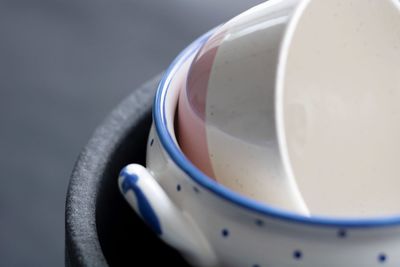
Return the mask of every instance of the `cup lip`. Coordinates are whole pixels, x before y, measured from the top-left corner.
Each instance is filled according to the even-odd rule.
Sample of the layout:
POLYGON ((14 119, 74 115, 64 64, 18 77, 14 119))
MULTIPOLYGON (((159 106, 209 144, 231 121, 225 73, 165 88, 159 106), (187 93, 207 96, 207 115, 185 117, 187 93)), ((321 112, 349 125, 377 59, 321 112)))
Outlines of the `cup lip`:
POLYGON ((172 160, 189 178, 202 187, 219 197, 235 205, 267 217, 278 219, 282 221, 322 227, 332 227, 341 229, 346 228, 370 228, 400 225, 400 215, 376 217, 365 217, 360 218, 321 216, 318 215, 309 217, 263 203, 242 195, 218 183, 199 170, 196 166, 191 163, 181 151, 168 129, 165 108, 165 100, 169 87, 171 81, 175 73, 183 63, 201 47, 215 31, 219 27, 216 27, 201 36, 184 49, 173 61, 163 75, 156 92, 153 105, 153 119, 156 131, 163 147, 172 160))

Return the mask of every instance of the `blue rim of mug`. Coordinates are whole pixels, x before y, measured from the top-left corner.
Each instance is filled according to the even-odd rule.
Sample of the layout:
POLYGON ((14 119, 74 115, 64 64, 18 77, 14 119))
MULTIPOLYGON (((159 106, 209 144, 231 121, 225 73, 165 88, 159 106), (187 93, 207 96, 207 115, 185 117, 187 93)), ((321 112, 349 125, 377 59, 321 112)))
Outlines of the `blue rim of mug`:
POLYGON ((268 205, 249 198, 233 191, 210 178, 202 172, 187 159, 175 142, 168 129, 165 108, 165 99, 170 83, 173 78, 175 71, 191 56, 198 51, 201 46, 206 42, 216 29, 214 28, 197 39, 180 53, 173 61, 164 74, 159 84, 155 97, 153 107, 153 119, 157 133, 162 145, 175 164, 195 182, 213 193, 229 202, 267 217, 279 219, 287 222, 309 224, 316 226, 320 226, 340 228, 363 228, 374 227, 395 226, 400 225, 400 216, 371 217, 359 218, 334 217, 322 216, 313 216, 308 217, 268 205))

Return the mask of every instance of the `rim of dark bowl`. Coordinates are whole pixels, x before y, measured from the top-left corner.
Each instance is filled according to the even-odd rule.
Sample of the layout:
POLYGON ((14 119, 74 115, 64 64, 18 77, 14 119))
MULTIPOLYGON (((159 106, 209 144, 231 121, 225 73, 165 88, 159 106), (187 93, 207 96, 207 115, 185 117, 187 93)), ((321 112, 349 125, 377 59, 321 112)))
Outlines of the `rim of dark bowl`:
MULTIPOLYGON (((161 76, 159 75, 137 89, 117 106, 106 118, 94 132, 88 143, 82 151, 74 167, 68 188, 66 200, 65 213, 65 266, 108 266, 112 264, 105 252, 108 248, 103 246, 111 246, 100 239, 103 231, 107 231, 104 226, 98 225, 99 217, 105 217, 109 214, 103 214, 100 207, 108 204, 109 199, 103 199, 103 191, 112 186, 112 198, 116 198, 121 205, 113 208, 122 209, 129 217, 129 222, 119 222, 117 223, 135 227, 132 223, 142 224, 142 221, 133 216, 137 216, 120 195, 117 188, 117 181, 109 178, 113 176, 118 177, 119 170, 129 161, 144 164, 146 142, 151 121, 151 107, 153 103, 154 95, 161 76), (132 144, 136 140, 131 140, 134 135, 140 136, 140 142, 132 144), (120 154, 129 155, 129 158, 119 159, 120 154), (143 155, 133 155, 139 152, 143 155), (136 151, 129 151, 134 147, 136 151)), ((144 222, 140 232, 148 230, 146 238, 150 242, 160 242, 159 246, 165 245, 155 236, 150 235, 151 230, 144 228, 144 222)), ((181 257, 176 255, 170 256, 171 251, 174 255, 173 249, 169 250, 166 246, 160 249, 169 257, 181 257)), ((131 237, 135 230, 129 229, 131 237)), ((120 240, 113 240, 114 244, 120 240)), ((122 240, 126 245, 127 240, 122 240)))

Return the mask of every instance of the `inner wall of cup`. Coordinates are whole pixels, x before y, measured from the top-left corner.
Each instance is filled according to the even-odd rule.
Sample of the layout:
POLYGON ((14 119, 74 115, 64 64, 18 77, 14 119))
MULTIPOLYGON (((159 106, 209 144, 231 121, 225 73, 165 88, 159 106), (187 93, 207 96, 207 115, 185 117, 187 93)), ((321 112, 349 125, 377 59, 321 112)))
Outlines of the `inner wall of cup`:
MULTIPOLYGON (((218 29, 200 50, 194 60, 188 75, 187 87, 181 90, 179 103, 178 118, 179 123, 178 132, 181 148, 187 157, 200 169, 210 177, 232 190, 266 204, 300 213, 308 214, 295 185, 284 176, 278 150, 275 130, 274 95, 275 66, 277 62, 279 47, 287 20, 294 7, 283 1, 270 1, 236 17, 218 29)), ((289 1, 292 5, 297 1, 289 1)))
POLYGON ((282 118, 286 145, 292 171, 301 192, 312 214, 350 217, 391 215, 400 213, 400 165, 397 161, 400 157, 400 127, 398 123, 400 114, 400 49, 400 25, 398 5, 391 1, 352 1, 342 1, 340 5, 333 1, 313 1, 298 21, 292 32, 285 38, 290 39, 282 73, 282 104, 282 118))
POLYGON ((219 46, 226 34, 226 25, 223 25, 215 32, 199 50, 194 58, 190 61, 190 68, 184 68, 183 71, 187 75, 181 77, 181 81, 177 115, 178 124, 177 130, 179 143, 181 148, 190 161, 201 170, 210 178, 216 179, 210 156, 209 146, 207 140, 206 125, 206 105, 207 89, 212 68, 213 63, 219 46))

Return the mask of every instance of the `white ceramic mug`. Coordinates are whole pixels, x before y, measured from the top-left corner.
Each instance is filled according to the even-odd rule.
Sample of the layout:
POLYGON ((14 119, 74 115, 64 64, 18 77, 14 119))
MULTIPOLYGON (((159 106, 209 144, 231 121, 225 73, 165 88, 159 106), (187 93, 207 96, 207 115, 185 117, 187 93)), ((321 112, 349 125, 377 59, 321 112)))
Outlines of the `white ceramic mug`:
POLYGON ((266 266, 343 267, 396 266, 400 265, 400 216, 359 219, 349 219, 313 216, 307 217, 263 204, 239 194, 214 181, 201 172, 181 152, 175 137, 174 126, 175 113, 181 80, 194 55, 212 33, 208 33, 196 41, 179 55, 163 77, 156 95, 153 112, 154 121, 148 140, 146 168, 136 164, 129 165, 121 171, 119 179, 120 190, 129 203, 150 227, 166 242, 177 249, 193 266, 214 267, 261 267, 266 266))
POLYGON ((187 84, 180 92, 177 130, 180 147, 187 157, 208 176, 235 191, 273 206, 302 213, 342 216, 384 216, 400 212, 398 186, 400 149, 398 120, 400 95, 400 51, 400 18, 397 0, 342 0, 311 1, 304 15, 299 10, 295 20, 292 13, 298 1, 276 1, 272 0, 241 14, 220 27, 200 50, 191 66, 187 84))
POLYGON ((353 217, 387 216, 400 213, 400 164, 399 119, 400 107, 400 1, 396 0, 331 0, 315 1, 304 2, 301 10, 297 11, 286 31, 278 67, 276 93, 276 117, 282 153, 286 158, 288 176, 293 176, 311 214, 328 216, 353 217))
POLYGON ((180 92, 178 113, 177 117, 178 121, 177 133, 181 149, 190 160, 202 171, 220 183, 241 194, 271 205, 307 215, 308 211, 297 188, 295 180, 287 175, 277 134, 276 119, 275 88, 279 56, 286 27, 299 0, 271 0, 257 6, 235 17, 217 29, 202 47, 191 64, 187 80, 180 92))

